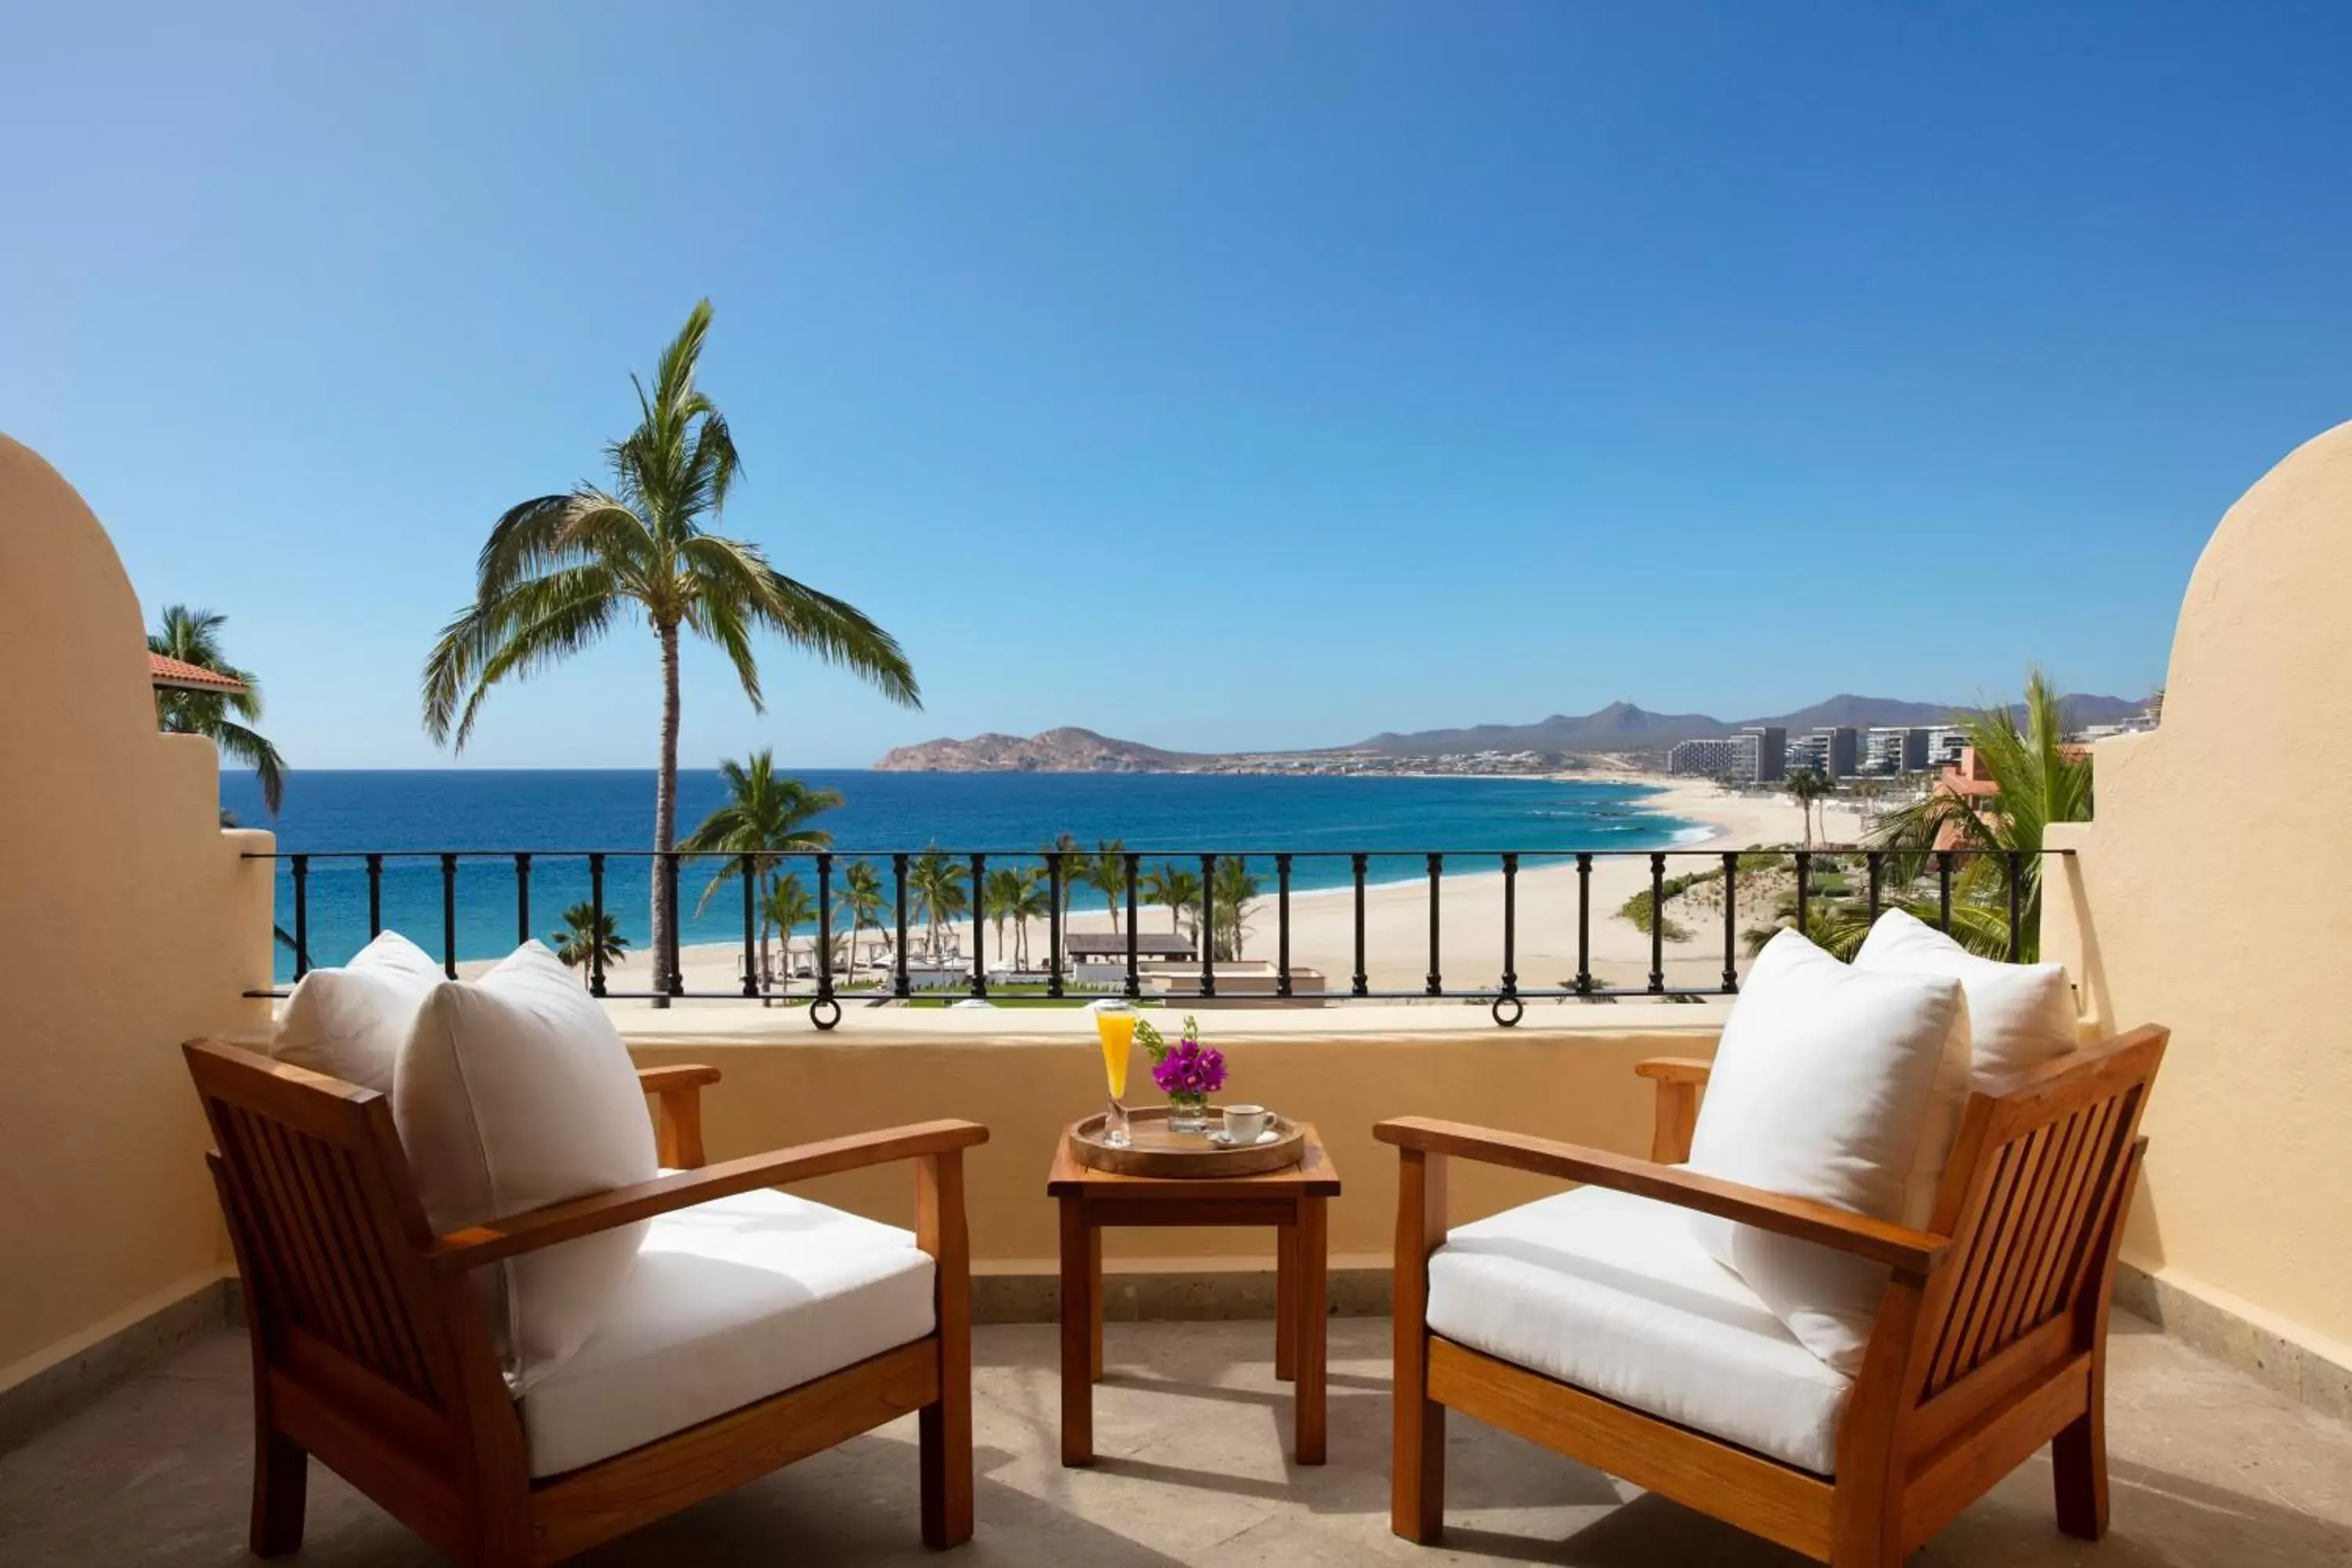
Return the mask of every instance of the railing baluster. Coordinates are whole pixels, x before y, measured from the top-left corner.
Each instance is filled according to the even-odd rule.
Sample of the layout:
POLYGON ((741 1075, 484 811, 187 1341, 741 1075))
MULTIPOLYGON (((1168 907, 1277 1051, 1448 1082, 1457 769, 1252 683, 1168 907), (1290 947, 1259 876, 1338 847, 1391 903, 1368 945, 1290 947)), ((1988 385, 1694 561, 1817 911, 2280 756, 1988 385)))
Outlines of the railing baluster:
POLYGON ((1425 978, 1425 994, 1431 996, 1443 995, 1441 952, 1441 918, 1443 856, 1433 852, 1427 855, 1427 870, 1429 880, 1429 969, 1425 978))
POLYGON ((902 999, 910 996, 910 980, 908 963, 908 858, 906 853, 897 852, 892 855, 895 903, 895 930, 893 945, 895 966, 893 984, 894 994, 902 999))
POLYGON ((1884 851, 1874 849, 1866 853, 1868 874, 1868 917, 1871 923, 1874 924, 1881 911, 1883 864, 1884 851))
POLYGON ((1738 978, 1736 967, 1737 931, 1735 906, 1739 855, 1734 851, 1723 853, 1724 894, 1723 942, 1724 945, 1723 991, 1727 994, 1737 994, 1738 978))
MULTIPOLYGON (((832 854, 821 851, 815 856, 818 889, 817 981, 817 1002, 828 1002, 834 999, 831 938, 831 894, 832 854)), ((854 967, 855 952, 851 956, 854 967)))
POLYGON ((1664 991, 1664 930, 1665 922, 1663 907, 1665 857, 1662 852, 1651 854, 1651 965, 1648 988, 1652 994, 1661 994, 1664 991))
POLYGON ((518 945, 529 942, 532 937, 530 913, 530 879, 532 856, 528 852, 518 852, 515 856, 517 885, 517 912, 518 945))
POLYGON ((1797 931, 1810 939, 1809 903, 1810 892, 1810 870, 1811 852, 1800 849, 1795 854, 1795 887, 1797 931))
POLYGON ((1049 996, 1058 998, 1064 996, 1063 964, 1063 928, 1064 851, 1048 851, 1046 858, 1049 879, 1049 996))
POLYGON ((1591 944, 1591 880, 1593 857, 1588 851, 1576 854, 1578 879, 1578 955, 1575 988, 1579 994, 1589 997, 1594 989, 1590 966, 1591 944))
MULTIPOLYGON (((754 856, 746 853, 740 860, 742 883, 741 912, 743 975, 740 993, 747 998, 761 995, 766 977, 759 962, 755 917, 760 879, 754 856)), ((784 939, 788 950, 790 942, 790 931, 785 931, 784 939)))
POLYGON ((299 983, 309 971, 307 889, 309 855, 297 854, 292 857, 291 867, 294 905, 295 970, 294 978, 299 983))
POLYGON ((2019 851, 2011 848, 2005 852, 2007 889, 2008 963, 2021 962, 2021 867, 2019 851))
POLYGON ((1516 961, 1516 889, 1519 857, 1515 853, 1506 853, 1501 857, 1504 884, 1502 994, 1507 997, 1515 996, 1517 988, 1516 961))
POLYGON ((1214 952, 1216 933, 1214 883, 1217 858, 1213 853, 1201 857, 1201 907, 1202 914, 1202 928, 1204 933, 1201 944, 1200 994, 1205 998, 1214 996, 1214 952))
POLYGON ((1939 928, 1948 934, 1950 928, 1951 899, 1954 858, 1952 850, 1937 850, 1939 915, 1939 928))
MULTIPOLYGON (((1139 920, 1139 884, 1140 870, 1140 857, 1134 853, 1128 853, 1123 856, 1126 890, 1127 938, 1125 994, 1130 1000, 1140 996, 1138 923, 1139 920)), ((1175 914, 1171 909, 1171 921, 1175 914)))
POLYGON ((457 855, 445 851, 440 857, 442 873, 445 973, 447 978, 453 980, 457 978, 457 955, 455 895, 457 855))
POLYGON ((1294 995, 1290 958, 1290 901, 1292 866, 1292 855, 1281 852, 1276 856, 1277 880, 1277 963, 1276 994, 1284 999, 1294 995))
POLYGON ((970 858, 971 895, 969 900, 971 940, 971 961, 970 993, 975 998, 985 998, 987 994, 983 930, 984 922, 985 855, 974 853, 970 858))
POLYGON ((593 851, 589 857, 592 889, 592 930, 590 939, 590 990, 592 995, 601 998, 606 994, 604 958, 604 885, 605 854, 593 851))
POLYGON ((370 853, 365 857, 369 888, 369 921, 371 941, 383 931, 382 911, 382 884, 383 858, 381 853, 370 853))
POLYGON ((1353 888, 1353 947, 1354 960, 1351 990, 1353 996, 1365 996, 1369 990, 1366 958, 1366 890, 1367 856, 1361 852, 1351 855, 1353 888))

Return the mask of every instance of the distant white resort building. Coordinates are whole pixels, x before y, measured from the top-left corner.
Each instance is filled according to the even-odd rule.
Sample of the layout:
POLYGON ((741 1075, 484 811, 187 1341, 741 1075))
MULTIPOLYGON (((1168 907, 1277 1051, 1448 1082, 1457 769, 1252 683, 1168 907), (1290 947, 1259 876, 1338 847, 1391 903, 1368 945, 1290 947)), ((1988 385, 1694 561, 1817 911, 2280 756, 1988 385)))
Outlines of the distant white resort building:
POLYGON ((1786 755, 1789 770, 1808 769, 1828 779, 1854 776, 1859 767, 1858 731, 1852 726, 1822 727, 1788 744, 1786 755))
POLYGON ((1864 738, 1860 771, 1865 774, 1894 775, 1926 772, 1930 765, 1931 740, 1935 731, 1924 726, 1872 727, 1864 738))
POLYGON ((1670 774, 1717 777, 1736 773, 1751 776, 1753 745, 1743 748, 1736 738, 1691 739, 1674 745, 1668 754, 1668 771, 1670 774), (1750 766, 1742 766, 1743 750, 1750 760, 1750 766))

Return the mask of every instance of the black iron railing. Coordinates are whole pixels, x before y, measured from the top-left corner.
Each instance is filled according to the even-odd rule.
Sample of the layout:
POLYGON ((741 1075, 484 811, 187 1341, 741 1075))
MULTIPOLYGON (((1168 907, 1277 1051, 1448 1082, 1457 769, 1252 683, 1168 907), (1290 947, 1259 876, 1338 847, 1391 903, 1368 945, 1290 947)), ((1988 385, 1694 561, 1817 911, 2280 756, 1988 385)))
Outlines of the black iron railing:
MULTIPOLYGON (((944 960, 935 950, 923 966, 928 979, 961 971, 951 986, 982 1000, 991 996, 985 894, 990 860, 1044 866, 1049 900, 1044 996, 1142 995, 1148 973, 1155 998, 1179 1002, 1218 996, 1218 868, 1234 860, 1274 866, 1276 954, 1271 993, 1251 991, 1250 999, 1446 999, 1488 1004, 1498 1025, 1516 1024, 1528 1001, 1729 995, 1738 991, 1740 879, 1793 870, 1793 908, 1759 911, 1770 921, 1792 912, 1799 929, 1811 929, 1815 887, 1817 867, 1865 870, 1862 913, 1874 921, 1889 899, 1906 898, 1926 908, 1921 884, 1930 885, 1937 925, 1951 930, 1956 879, 1967 861, 1991 858, 2004 897, 1990 908, 2005 921, 2008 955, 2020 956, 2027 852, 1987 849, 1665 849, 1645 850, 1226 850, 1198 854, 1202 902, 1192 905, 1196 973, 1145 968, 1138 917, 1144 862, 1190 862, 1192 852, 1128 851, 1122 856, 1126 941, 1118 979, 1090 987, 1075 983, 1065 930, 1069 859, 1095 855, 1042 850, 814 851, 730 855, 604 849, 310 851, 247 856, 289 863, 294 980, 310 970, 310 871, 320 862, 362 862, 366 877, 369 938, 383 931, 386 862, 438 862, 444 971, 458 973, 458 871, 463 862, 507 863, 512 869, 517 941, 531 938, 533 870, 550 861, 586 864, 593 931, 604 929, 607 867, 614 861, 643 861, 667 882, 675 910, 681 862, 733 869, 741 885, 741 973, 736 988, 690 992, 684 982, 678 919, 671 922, 668 951, 655 966, 655 990, 610 987, 601 942, 588 942, 587 984, 593 995, 621 999, 734 996, 778 999, 761 963, 760 885, 785 865, 813 867, 815 888, 812 990, 782 992, 781 999, 809 1004, 819 1028, 834 1027, 845 1002, 885 1003, 914 998, 909 872, 915 861, 936 855, 967 876, 964 908, 942 915, 943 923, 969 922, 970 952, 944 960), (1301 860, 1345 860, 1353 904, 1353 964, 1344 990, 1306 994, 1295 988, 1292 958, 1293 871, 1301 860), (1409 857, 1423 860, 1428 888, 1427 969, 1420 987, 1383 988, 1370 984, 1366 919, 1371 860, 1409 857), (1605 984, 1593 973, 1592 874, 1596 860, 1647 859, 1649 963, 1643 984, 1605 984), (1523 984, 1517 971, 1522 861, 1574 863, 1576 973, 1554 986, 1523 984), (1494 981, 1450 985, 1442 965, 1444 878, 1468 865, 1500 868, 1500 962, 1494 981), (889 962, 871 986, 856 984, 856 952, 846 984, 835 975, 834 940, 839 927, 835 870, 842 860, 888 861, 893 884, 888 925, 860 926, 890 935, 889 962), (1667 878, 1669 862, 1698 863, 1696 879, 1723 882, 1721 977, 1701 987, 1667 984, 1667 900, 1694 879, 1667 878)), ((1555 908, 1538 918, 1566 920, 1555 908)))

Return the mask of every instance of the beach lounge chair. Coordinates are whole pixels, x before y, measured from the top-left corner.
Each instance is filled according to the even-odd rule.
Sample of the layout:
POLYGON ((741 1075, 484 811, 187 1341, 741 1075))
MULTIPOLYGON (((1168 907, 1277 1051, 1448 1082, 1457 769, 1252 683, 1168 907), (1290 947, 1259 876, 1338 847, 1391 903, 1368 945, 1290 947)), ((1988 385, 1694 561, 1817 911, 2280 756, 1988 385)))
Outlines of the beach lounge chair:
MULTIPOLYGON (((1838 1568, 1893 1568, 2009 1472, 2051 1444, 2058 1527, 2095 1541, 2107 1522, 2104 1384, 2108 1311, 2117 1245, 2145 1148, 2137 1128, 2168 1037, 2151 1026, 1977 1084, 1966 1100, 1927 1219, 1916 1226, 1714 1175, 1691 1164, 1698 1091, 1746 1094, 1752 1083, 1723 1084, 1732 1029, 1716 1063, 1661 1059, 1640 1067, 1659 1087, 1651 1160, 1418 1117, 1381 1123, 1375 1135, 1399 1149, 1391 1530, 1411 1541, 1435 1542, 1443 1530, 1445 1411, 1455 1408, 1838 1568), (1583 1184, 1580 1188, 1451 1230, 1445 1207, 1449 1163, 1464 1158, 1583 1184), (1743 1268, 1726 1268, 1708 1248, 1727 1242, 1743 1268)), ((1757 1152, 1795 1170, 1822 1152, 1769 1145, 1811 1135, 1803 1125, 1766 1133, 1757 1152)), ((1811 1075, 1796 1091, 1820 1098, 1828 1075, 1811 1075)))

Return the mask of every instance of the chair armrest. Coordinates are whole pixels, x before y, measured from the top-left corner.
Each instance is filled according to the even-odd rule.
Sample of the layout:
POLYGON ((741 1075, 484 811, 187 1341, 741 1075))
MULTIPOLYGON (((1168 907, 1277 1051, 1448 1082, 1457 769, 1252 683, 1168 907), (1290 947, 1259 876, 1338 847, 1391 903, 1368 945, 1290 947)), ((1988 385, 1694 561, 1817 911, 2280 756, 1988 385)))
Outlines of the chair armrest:
POLYGON ((1711 1073, 1712 1061, 1682 1058, 1655 1058, 1636 1063, 1635 1073, 1656 1082, 1651 1160, 1660 1164, 1678 1164, 1687 1161, 1696 1130, 1699 1089, 1706 1085, 1711 1073))
POLYGON ((756 1189, 904 1159, 935 1157, 986 1142, 990 1134, 984 1126, 965 1121, 941 1120, 803 1144, 670 1175, 448 1233, 437 1238, 427 1258, 437 1273, 457 1273, 693 1205, 756 1189))
POLYGON ((717 1067, 680 1064, 636 1069, 642 1089, 654 1100, 657 1157, 663 1165, 673 1169, 692 1169, 704 1165, 706 1159, 701 1131, 699 1090, 702 1087, 719 1082, 721 1075, 717 1067))
POLYGON ((1948 1238, 1905 1227, 1812 1201, 1790 1197, 1665 1164, 1549 1140, 1423 1118, 1407 1118, 1381 1122, 1373 1131, 1380 1141, 1426 1154, 1455 1156, 1604 1187, 1741 1223, 1889 1265, 1902 1274, 1925 1277, 1948 1247, 1948 1238))

